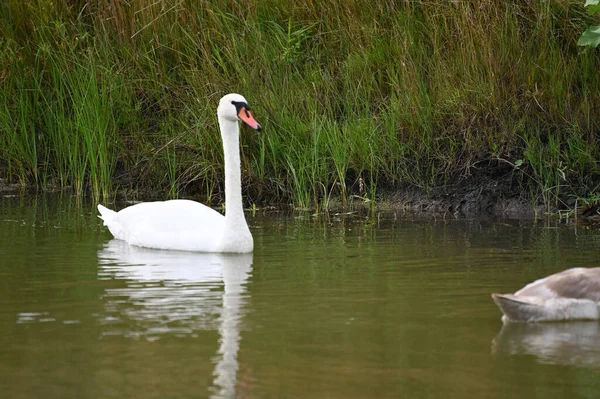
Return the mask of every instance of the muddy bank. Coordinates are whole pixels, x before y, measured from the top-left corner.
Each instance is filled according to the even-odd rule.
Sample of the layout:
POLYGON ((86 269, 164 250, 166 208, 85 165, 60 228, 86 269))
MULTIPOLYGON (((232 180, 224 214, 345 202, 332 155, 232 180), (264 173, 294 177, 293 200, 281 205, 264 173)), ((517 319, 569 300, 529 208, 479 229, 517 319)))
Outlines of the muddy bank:
POLYGON ((23 186, 16 184, 7 183, 5 180, 0 178, 0 193, 4 192, 8 192, 17 190, 22 188, 23 186))
MULTIPOLYGON (((600 206, 595 203, 576 203, 574 198, 583 198, 586 194, 566 193, 557 201, 558 206, 553 207, 545 206, 541 195, 535 195, 535 185, 527 179, 527 174, 505 164, 497 163, 479 168, 473 168, 467 173, 457 176, 446 184, 431 187, 426 189, 406 184, 392 186, 379 182, 375 207, 382 210, 399 210, 413 212, 423 215, 443 215, 455 217, 484 218, 490 217, 528 220, 556 215, 561 211, 573 211, 577 205, 579 209, 576 215, 572 213, 572 218, 600 225, 600 206)), ((151 189, 138 187, 134 188, 131 181, 124 181, 122 175, 113 199, 123 204, 141 201, 149 201, 164 200, 172 198, 168 191, 158 188, 151 189)), ((290 198, 282 203, 275 200, 267 192, 257 193, 252 184, 246 184, 244 196, 247 208, 260 209, 274 208, 281 209, 295 209, 290 198)), ((25 190, 26 194, 34 196, 40 192, 53 193, 60 191, 69 191, 69 188, 60 189, 56 188, 45 189, 8 183, 5 179, 0 179, 0 194, 6 195, 25 190)), ((190 184, 179 192, 179 197, 206 203, 206 195, 201 184, 190 184)), ((348 207, 344 208, 340 199, 330 198, 327 212, 344 211, 370 204, 357 200, 349 200, 348 207)), ((224 193, 218 189, 213 195, 213 202, 206 204, 220 209, 224 199, 224 193)), ((352 192, 356 185, 347 182, 350 189, 350 198, 363 198, 357 193, 352 192)))
POLYGON ((413 187, 406 187, 395 193, 388 193, 390 203, 401 208, 421 212, 451 214, 455 216, 474 217, 490 216, 517 219, 531 219, 546 216, 550 213, 556 213, 557 209, 548 209, 526 197, 524 193, 507 193, 503 191, 500 185, 494 183, 488 184, 476 184, 476 182, 465 182, 457 186, 436 187, 428 191, 413 187))
MULTIPOLYGON (((389 198, 390 202, 406 209, 422 212, 435 212, 470 217, 489 216, 522 219, 531 219, 556 213, 560 209, 544 206, 541 197, 534 197, 531 183, 527 178, 526 174, 505 163, 494 162, 475 168, 471 168, 468 173, 456 176, 446 184, 424 189, 413 186, 388 187, 382 191, 382 197, 389 198)), ((565 202, 561 201, 565 208, 569 205, 565 202)))
MULTIPOLYGON (((480 217, 489 216, 522 219, 531 219, 557 212, 557 209, 548 209, 528 197, 528 192, 522 189, 522 183, 515 180, 514 176, 504 176, 497 178, 490 176, 471 176, 460 178, 455 183, 431 188, 427 190, 408 185, 394 186, 387 186, 378 189, 377 207, 424 213, 448 214, 457 217, 480 217)), ((172 197, 168 193, 157 190, 146 190, 138 188, 133 190, 123 187, 114 194, 117 202, 166 200, 172 197)), ((41 192, 32 186, 25 187, 18 184, 11 184, 0 178, 0 193, 8 194, 12 192, 26 190, 28 196, 41 192)), ((246 201, 250 201, 249 207, 259 204, 259 208, 271 207, 286 208, 290 205, 265 202, 265 198, 252 193, 246 195, 246 201)), ((185 190, 178 196, 205 203, 205 196, 196 190, 185 190)), ((341 201, 333 199, 330 202, 330 211, 343 206, 341 201)), ((214 206, 218 206, 224 195, 216 193, 214 206)), ((56 189, 42 190, 42 192, 56 192, 56 189)), ((350 207, 357 206, 351 202, 350 207)))
POLYGON ((423 213, 437 213, 448 214, 458 217, 492 217, 516 219, 535 219, 563 215, 576 222, 596 227, 600 227, 600 203, 590 199, 598 197, 582 188, 568 186, 556 197, 544 199, 539 192, 539 186, 531 178, 531 173, 502 162, 490 162, 483 167, 470 169, 468 174, 457 176, 450 183, 433 187, 426 190, 414 186, 388 187, 382 191, 382 198, 397 207, 423 213), (555 205, 548 205, 549 201, 555 205))

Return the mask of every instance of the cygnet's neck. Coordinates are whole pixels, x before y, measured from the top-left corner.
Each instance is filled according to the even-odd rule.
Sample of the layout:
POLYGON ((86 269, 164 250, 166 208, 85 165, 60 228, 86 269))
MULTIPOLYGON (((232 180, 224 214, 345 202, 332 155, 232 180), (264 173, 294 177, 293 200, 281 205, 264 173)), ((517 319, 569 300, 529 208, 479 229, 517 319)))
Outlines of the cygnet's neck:
POLYGON ((225 216, 227 224, 246 224, 243 209, 241 187, 241 173, 239 143, 239 125, 237 121, 233 121, 219 116, 218 120, 220 126, 224 151, 225 181, 225 216))

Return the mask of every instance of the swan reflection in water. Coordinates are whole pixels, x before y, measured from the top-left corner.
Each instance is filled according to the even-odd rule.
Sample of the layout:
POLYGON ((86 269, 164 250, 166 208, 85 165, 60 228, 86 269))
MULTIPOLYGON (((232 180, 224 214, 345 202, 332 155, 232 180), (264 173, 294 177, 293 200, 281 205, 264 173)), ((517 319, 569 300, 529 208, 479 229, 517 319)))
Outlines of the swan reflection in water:
POLYGON ((533 355, 539 363, 559 365, 571 365, 585 367, 600 367, 600 348, 598 344, 600 340, 600 324, 596 321, 581 321, 577 322, 549 323, 506 323, 492 342, 492 353, 497 354, 520 355, 533 355))
POLYGON ((237 356, 240 338, 239 325, 243 306, 245 302, 246 281, 251 273, 253 254, 226 254, 165 251, 135 247, 119 240, 110 240, 98 254, 100 267, 99 278, 108 280, 117 279, 125 282, 125 288, 107 288, 104 295, 106 313, 101 322, 106 325, 105 335, 120 335, 137 338, 143 337, 149 340, 158 340, 163 335, 191 335, 200 330, 219 330, 220 344, 216 357, 213 383, 215 394, 220 397, 234 397, 238 367, 237 356))

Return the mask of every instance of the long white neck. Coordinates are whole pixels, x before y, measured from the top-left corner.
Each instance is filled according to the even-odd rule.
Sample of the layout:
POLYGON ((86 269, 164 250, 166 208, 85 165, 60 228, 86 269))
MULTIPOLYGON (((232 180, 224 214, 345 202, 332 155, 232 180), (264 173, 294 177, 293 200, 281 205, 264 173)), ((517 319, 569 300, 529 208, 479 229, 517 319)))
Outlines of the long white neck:
POLYGON ((239 143, 239 126, 238 122, 219 117, 219 122, 222 138, 224 150, 225 182, 225 217, 227 226, 246 225, 243 209, 241 187, 241 173, 239 143))

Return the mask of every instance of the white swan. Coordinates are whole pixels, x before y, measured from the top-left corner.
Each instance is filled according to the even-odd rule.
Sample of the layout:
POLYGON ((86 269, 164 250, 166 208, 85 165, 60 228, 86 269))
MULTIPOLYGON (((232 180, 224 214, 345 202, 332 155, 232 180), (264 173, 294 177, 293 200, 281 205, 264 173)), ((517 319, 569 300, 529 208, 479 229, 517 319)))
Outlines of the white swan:
POLYGON ((569 320, 600 320, 600 267, 594 268, 572 268, 533 282, 513 294, 492 294, 493 299, 503 313, 502 322, 516 321, 525 322, 569 320))
POLYGON ((244 216, 242 201, 239 144, 239 119, 256 130, 261 130, 261 126, 250 113, 248 104, 244 97, 238 94, 229 94, 220 99, 217 112, 224 150, 225 178, 225 216, 202 204, 188 200, 173 200, 161 202, 140 203, 115 212, 99 204, 98 209, 104 222, 115 238, 123 240, 132 245, 151 248, 205 252, 249 253, 253 251, 253 239, 244 216))

